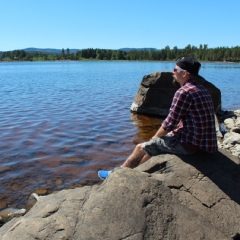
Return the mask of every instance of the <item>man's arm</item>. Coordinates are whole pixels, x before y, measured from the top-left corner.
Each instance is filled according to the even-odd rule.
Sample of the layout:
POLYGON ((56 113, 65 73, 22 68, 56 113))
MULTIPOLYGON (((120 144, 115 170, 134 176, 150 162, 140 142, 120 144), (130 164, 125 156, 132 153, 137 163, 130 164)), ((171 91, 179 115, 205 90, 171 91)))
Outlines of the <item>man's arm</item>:
POLYGON ((162 137, 166 135, 167 135, 167 133, 171 132, 169 131, 163 130, 165 129, 161 126, 154 136, 153 135, 152 139, 162 137))

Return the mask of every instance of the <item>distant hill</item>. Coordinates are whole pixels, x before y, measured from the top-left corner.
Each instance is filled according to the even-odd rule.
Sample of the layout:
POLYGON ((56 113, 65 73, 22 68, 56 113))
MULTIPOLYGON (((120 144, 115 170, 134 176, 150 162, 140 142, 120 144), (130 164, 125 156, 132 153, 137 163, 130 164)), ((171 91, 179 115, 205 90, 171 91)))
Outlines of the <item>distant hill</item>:
MULTIPOLYGON (((61 54, 62 50, 63 49, 59 49, 45 48, 47 49, 39 48, 27 48, 23 49, 24 51, 29 52, 39 52, 43 53, 56 54, 61 54)), ((75 52, 80 51, 80 49, 69 49, 70 53, 77 53, 75 52)), ((67 50, 65 49, 64 49, 65 51, 67 50)))
POLYGON ((154 50, 158 50, 155 48, 121 48, 118 50, 126 51, 127 52, 135 50, 140 51, 141 51, 148 50, 146 51, 154 50))

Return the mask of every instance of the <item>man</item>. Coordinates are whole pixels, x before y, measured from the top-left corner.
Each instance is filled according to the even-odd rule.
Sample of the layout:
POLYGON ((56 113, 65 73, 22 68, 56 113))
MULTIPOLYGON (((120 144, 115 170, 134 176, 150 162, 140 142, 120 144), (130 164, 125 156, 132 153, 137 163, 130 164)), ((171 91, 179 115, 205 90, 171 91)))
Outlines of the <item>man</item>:
MULTIPOLYGON (((206 88, 201 85, 194 80, 195 76, 197 76, 201 66, 201 64, 193 58, 189 57, 183 57, 177 61, 175 68, 173 70, 173 75, 174 81, 180 84, 180 88, 176 91, 167 117, 163 122, 159 129, 149 142, 142 143, 137 145, 133 152, 121 167, 134 168, 150 159, 152 157, 162 153, 185 154, 185 155, 194 153, 200 150, 205 152, 212 153, 218 151, 213 103, 211 97, 206 88)), ((107 178, 111 171, 102 170, 98 172, 99 177, 103 179, 107 178)))

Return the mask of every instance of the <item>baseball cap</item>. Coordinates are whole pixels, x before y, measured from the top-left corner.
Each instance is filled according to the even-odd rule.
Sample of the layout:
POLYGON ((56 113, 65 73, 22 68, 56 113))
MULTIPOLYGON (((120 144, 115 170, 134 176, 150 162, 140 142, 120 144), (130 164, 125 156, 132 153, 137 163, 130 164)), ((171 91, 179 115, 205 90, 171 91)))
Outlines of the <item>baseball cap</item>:
POLYGON ((185 70, 189 72, 189 73, 194 75, 198 75, 198 73, 201 67, 201 65, 195 58, 189 57, 183 57, 177 60, 176 65, 180 67, 180 68, 185 70))

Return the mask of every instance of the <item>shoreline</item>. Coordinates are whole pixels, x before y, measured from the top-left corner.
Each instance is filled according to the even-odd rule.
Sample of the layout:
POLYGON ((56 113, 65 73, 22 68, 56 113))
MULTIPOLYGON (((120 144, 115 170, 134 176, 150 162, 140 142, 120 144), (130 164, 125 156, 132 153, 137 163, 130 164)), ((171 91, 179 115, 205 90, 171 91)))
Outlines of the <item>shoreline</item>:
MULTIPOLYGON (((240 109, 236 110, 228 111, 223 111, 220 120, 218 116, 216 123, 217 135, 219 152, 221 148, 222 149, 228 151, 231 156, 236 157, 240 160, 240 109)), ((0 224, 4 225, 5 223, 9 221, 13 218, 23 215, 32 208, 33 204, 34 205, 40 196, 48 196, 53 193, 46 194, 36 193, 32 193, 29 197, 28 203, 25 208, 20 209, 16 208, 2 208, 0 212, 0 224)), ((94 182, 87 186, 93 186, 98 183, 94 182)), ((69 188, 65 188, 62 190, 69 190, 69 188)))
POLYGON ((171 232, 169 239, 177 238, 185 239, 187 235, 191 239, 198 237, 210 239, 235 239, 239 234, 239 224, 238 217, 240 197, 235 193, 239 186, 239 160, 222 150, 213 155, 197 154, 192 158, 188 156, 183 157, 167 154, 155 157, 135 169, 121 168, 116 168, 107 180, 97 185, 60 191, 46 196, 32 196, 34 201, 31 209, 25 214, 21 208, 16 215, 0 228, 1 239, 22 239, 26 240, 39 239, 100 239, 121 239, 158 239, 161 230, 164 234, 160 236, 166 236, 166 232, 171 232))
MULTIPOLYGON (((15 61, 14 60, 10 61, 4 61, 0 60, 0 63, 5 63, 26 62, 160 62, 171 63, 171 62, 175 63, 175 60, 162 61, 158 60, 107 60, 89 59, 83 59, 81 60, 49 60, 29 61, 25 60, 15 61)), ((240 60, 239 62, 229 61, 201 61, 201 63, 216 63, 229 64, 227 63, 234 64, 240 64, 240 60)))

